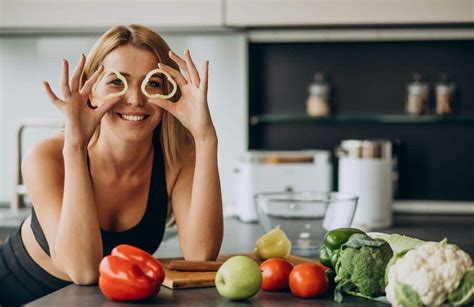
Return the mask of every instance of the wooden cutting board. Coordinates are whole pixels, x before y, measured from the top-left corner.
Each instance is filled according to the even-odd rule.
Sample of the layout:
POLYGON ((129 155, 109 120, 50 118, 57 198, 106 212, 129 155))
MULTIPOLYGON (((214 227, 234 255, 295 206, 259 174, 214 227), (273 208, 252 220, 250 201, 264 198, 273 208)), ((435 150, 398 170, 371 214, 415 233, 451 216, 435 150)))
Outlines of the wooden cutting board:
MULTIPOLYGON (((158 260, 162 263, 165 270, 165 279, 162 285, 171 289, 201 288, 206 287, 213 287, 215 286, 214 282, 217 271, 184 271, 170 270, 170 262, 173 260, 183 260, 183 258, 163 258, 158 260)), ((317 260, 291 255, 285 259, 294 265, 306 262, 317 262, 317 260)), ((251 253, 246 254, 238 254, 222 255, 218 257, 217 261, 224 261, 235 255, 242 255, 247 256, 255 260, 259 264, 263 262, 263 260, 257 258, 251 253)))

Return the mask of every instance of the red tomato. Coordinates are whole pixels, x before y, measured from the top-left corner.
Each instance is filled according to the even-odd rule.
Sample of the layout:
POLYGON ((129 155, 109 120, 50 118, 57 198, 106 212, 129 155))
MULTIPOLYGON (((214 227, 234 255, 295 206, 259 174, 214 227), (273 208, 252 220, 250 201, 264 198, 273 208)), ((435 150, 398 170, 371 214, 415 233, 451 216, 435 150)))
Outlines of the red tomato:
POLYGON ((272 258, 265 261, 260 265, 260 269, 262 273, 262 289, 266 291, 276 291, 285 290, 289 288, 289 275, 293 268, 293 265, 287 261, 281 258, 272 258))
POLYGON ((322 268, 325 273, 328 269, 329 270, 330 269, 321 263, 319 261, 317 264, 322 268))
POLYGON ((289 278, 289 284, 292 294, 297 297, 304 298, 311 298, 315 297, 320 296, 325 293, 328 287, 328 281, 322 268, 318 264, 314 263, 303 263, 295 266, 291 272, 289 278))

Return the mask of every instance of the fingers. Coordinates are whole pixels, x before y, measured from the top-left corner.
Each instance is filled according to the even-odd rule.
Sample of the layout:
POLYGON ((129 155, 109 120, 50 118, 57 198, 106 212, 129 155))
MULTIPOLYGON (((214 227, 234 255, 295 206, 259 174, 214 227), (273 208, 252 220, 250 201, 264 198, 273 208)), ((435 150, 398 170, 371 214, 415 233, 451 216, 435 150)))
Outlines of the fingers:
POLYGON ((184 75, 187 82, 191 82, 191 80, 187 71, 186 61, 177 55, 177 54, 170 50, 169 53, 170 58, 175 62, 177 63, 180 68, 183 72, 184 75))
POLYGON ((186 85, 187 83, 185 79, 181 74, 180 72, 169 66, 161 63, 158 63, 158 67, 164 70, 170 74, 172 78, 176 81, 177 85, 181 87, 182 86, 186 85))
POLYGON ((208 87, 208 77, 209 65, 209 61, 205 61, 203 66, 203 70, 201 84, 200 82, 199 88, 203 93, 207 95, 208 87))
POLYGON ((103 65, 101 65, 85 83, 80 92, 83 95, 89 95, 93 87, 100 75, 103 70, 103 65))
POLYGON ((61 79, 60 84, 63 95, 66 100, 70 95, 71 94, 69 86, 69 64, 67 60, 63 59, 63 63, 61 79))
POLYGON ((193 84, 199 87, 200 81, 199 75, 195 65, 191 58, 191 56, 189 51, 188 48, 185 52, 185 59, 188 70, 189 75, 193 84))
POLYGON ((167 100, 152 98, 153 99, 149 99, 149 102, 158 106, 162 108, 167 111, 173 115, 175 115, 175 111, 177 106, 176 104, 171 102, 167 100))
POLYGON ((207 95, 207 92, 209 80, 209 61, 205 61, 202 70, 202 79, 200 84, 199 85, 199 90, 205 94, 203 95, 207 95))
POLYGON ((79 92, 79 88, 80 80, 82 74, 86 59, 84 54, 82 54, 79 62, 73 75, 72 76, 70 90, 73 92, 79 92))
POLYGON ((50 100, 56 107, 62 111, 64 107, 64 102, 55 95, 47 81, 43 81, 43 84, 46 92, 50 100))

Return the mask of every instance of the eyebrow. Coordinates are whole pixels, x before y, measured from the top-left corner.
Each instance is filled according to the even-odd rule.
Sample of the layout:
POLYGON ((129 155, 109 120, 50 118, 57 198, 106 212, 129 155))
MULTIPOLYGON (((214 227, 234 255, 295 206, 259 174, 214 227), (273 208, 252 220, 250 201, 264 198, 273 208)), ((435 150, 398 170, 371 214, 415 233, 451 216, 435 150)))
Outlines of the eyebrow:
MULTIPOLYGON (((123 75, 125 77, 130 77, 130 74, 123 72, 119 71, 119 73, 123 75)), ((162 79, 161 77, 153 76, 150 78, 157 78, 162 79)), ((143 76, 141 77, 144 78, 147 76, 145 75, 143 76)))
POLYGON ((119 71, 119 73, 125 77, 130 77, 130 73, 129 75, 128 73, 119 71))

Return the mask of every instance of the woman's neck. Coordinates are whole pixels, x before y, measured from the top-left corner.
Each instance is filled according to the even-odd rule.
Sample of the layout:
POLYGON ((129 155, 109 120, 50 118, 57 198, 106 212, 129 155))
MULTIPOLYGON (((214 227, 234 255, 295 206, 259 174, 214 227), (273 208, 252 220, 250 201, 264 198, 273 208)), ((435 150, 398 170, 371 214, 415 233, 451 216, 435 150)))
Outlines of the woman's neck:
POLYGON ((126 140, 115 137, 111 137, 101 133, 96 142, 89 147, 89 155, 93 156, 94 162, 90 165, 94 164, 100 166, 101 172, 107 172, 111 178, 126 178, 138 176, 143 176, 143 170, 149 167, 153 153, 152 135, 146 139, 134 141, 126 140))

